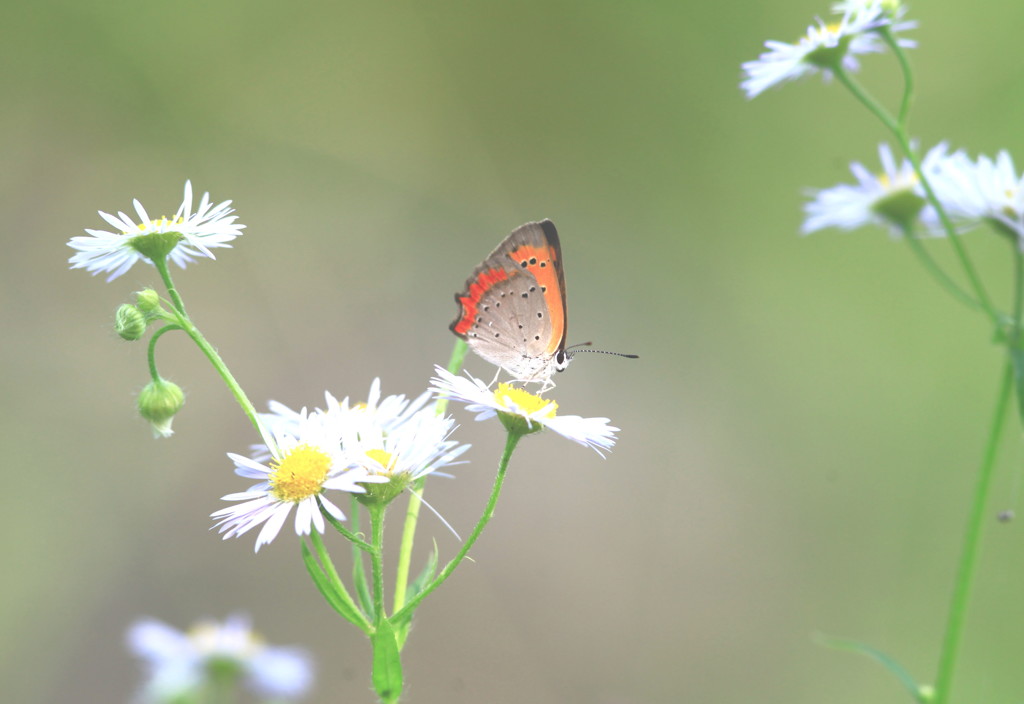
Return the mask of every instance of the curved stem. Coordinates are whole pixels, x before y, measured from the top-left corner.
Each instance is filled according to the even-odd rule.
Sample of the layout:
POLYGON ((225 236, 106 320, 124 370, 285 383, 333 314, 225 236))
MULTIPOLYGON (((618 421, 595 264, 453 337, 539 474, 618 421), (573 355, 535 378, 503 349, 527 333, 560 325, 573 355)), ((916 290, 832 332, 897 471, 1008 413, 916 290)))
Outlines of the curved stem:
POLYGON ((982 462, 976 479, 974 494, 965 532, 963 546, 955 580, 939 662, 933 704, 948 704, 960 647, 974 578, 988 495, 1000 439, 1012 391, 1014 374, 1012 364, 1007 360, 1004 370, 989 437, 982 462))
POLYGON ((391 619, 393 623, 400 623, 402 619, 408 617, 423 599, 446 580, 465 557, 491 518, 501 490, 509 462, 521 435, 514 433, 509 433, 491 493, 484 511, 478 522, 458 553, 443 569, 433 581, 414 597, 403 607, 395 612, 391 619))
POLYGON ((183 301, 173 284, 166 260, 159 260, 153 262, 159 272, 170 295, 178 315, 176 324, 191 338, 208 359, 229 389, 267 446, 276 457, 278 450, 273 437, 263 426, 254 407, 215 349, 205 338, 187 315, 183 301))
POLYGON ((920 160, 912 146, 906 132, 898 122, 843 69, 841 65, 831 67, 837 79, 873 114, 877 117, 894 136, 904 154, 910 162, 929 202, 935 210, 965 274, 977 300, 994 324, 998 327, 1000 323, 1000 316, 991 301, 977 272, 956 232, 951 220, 936 195, 923 171, 920 160))
MULTIPOLYGON (((396 581, 394 595, 394 610, 398 612, 404 605, 408 587, 409 575, 414 538, 422 501, 422 495, 425 488, 425 476, 413 483, 408 501, 396 572, 396 581)), ((460 338, 455 342, 448 366, 448 371, 456 375, 461 370, 468 347, 464 340, 460 338)), ((439 398, 435 405, 436 415, 443 415, 447 408, 448 398, 439 398)))
POLYGON ((899 111, 898 122, 903 132, 908 133, 909 109, 913 97, 914 87, 913 74, 906 54, 893 35, 888 26, 879 29, 880 35, 896 56, 904 79, 904 90, 899 111))
POLYGON ((182 330, 181 325, 173 324, 164 326, 151 336, 148 347, 148 362, 151 378, 154 382, 160 379, 156 366, 155 357, 156 342, 165 333, 175 330, 182 330))

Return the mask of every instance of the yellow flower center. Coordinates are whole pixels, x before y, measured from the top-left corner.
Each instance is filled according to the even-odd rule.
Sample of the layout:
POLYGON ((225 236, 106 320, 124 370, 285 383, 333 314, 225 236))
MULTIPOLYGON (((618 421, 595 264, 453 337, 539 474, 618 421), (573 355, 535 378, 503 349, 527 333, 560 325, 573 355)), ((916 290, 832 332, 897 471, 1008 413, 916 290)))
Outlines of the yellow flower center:
POLYGON ((293 448, 282 460, 272 462, 270 466, 274 469, 269 478, 272 494, 282 501, 298 502, 321 492, 323 482, 327 479, 332 463, 330 456, 320 449, 309 445, 304 444, 293 448))
POLYGON ((877 181, 884 191, 889 192, 897 190, 908 190, 917 185, 919 181, 916 174, 912 174, 902 181, 898 180, 894 181, 885 173, 876 174, 877 181))
POLYGON ((385 469, 387 474, 390 474, 393 470, 395 466, 395 459, 391 453, 381 449, 372 449, 366 452, 366 456, 372 460, 380 464, 385 469))
MULTIPOLYGON (((173 219, 164 216, 158 219, 154 219, 147 222, 140 222, 137 226, 138 231, 144 231, 150 228, 159 231, 171 225, 179 225, 184 223, 185 221, 184 217, 180 216, 173 219)), ((130 234, 127 230, 124 234, 130 234)))
POLYGON ((187 632, 187 636, 196 650, 205 656, 228 655, 244 658, 249 657, 257 653, 264 645, 261 637, 251 632, 244 633, 244 640, 226 640, 224 636, 225 629, 216 623, 208 622, 202 622, 192 626, 187 632))
POLYGON ((520 388, 507 383, 501 383, 494 393, 495 399, 499 404, 504 405, 509 401, 525 414, 532 414, 542 409, 546 406, 550 406, 544 416, 551 418, 555 417, 558 405, 554 401, 540 397, 520 388))

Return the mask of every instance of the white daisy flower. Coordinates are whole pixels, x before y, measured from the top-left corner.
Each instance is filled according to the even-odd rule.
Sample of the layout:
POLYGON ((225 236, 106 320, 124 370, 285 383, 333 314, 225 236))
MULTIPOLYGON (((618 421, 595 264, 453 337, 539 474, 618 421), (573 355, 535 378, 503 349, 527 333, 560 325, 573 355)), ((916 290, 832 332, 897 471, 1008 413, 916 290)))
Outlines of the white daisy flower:
POLYGON ((413 481, 452 464, 471 446, 447 439, 456 425, 453 418, 438 415, 433 407, 424 407, 410 415, 403 415, 401 422, 393 423, 390 416, 365 412, 350 413, 342 425, 341 446, 347 461, 360 466, 371 475, 389 484, 367 487, 367 497, 387 503, 398 495, 413 481))
MULTIPOLYGON (((793 44, 769 40, 764 45, 769 50, 755 60, 743 63, 742 68, 746 75, 740 86, 749 98, 755 97, 767 89, 783 82, 822 72, 827 80, 832 75, 831 68, 841 64, 847 71, 856 71, 860 68, 856 55, 883 51, 885 44, 876 31, 882 27, 889 27, 892 32, 913 28, 913 22, 894 24, 895 17, 884 9, 881 2, 852 2, 843 12, 842 17, 838 22, 826 23, 818 19, 818 26, 810 25, 806 34, 793 44)), ((898 37, 897 42, 902 47, 911 48, 917 44, 912 40, 898 37)))
MULTIPOLYGON (((917 27, 917 21, 900 22, 907 12, 907 6, 900 0, 842 0, 834 3, 831 8, 833 13, 840 14, 859 12, 880 12, 889 22, 890 31, 896 33, 917 27)), ((908 46, 916 46, 916 42, 905 40, 911 42, 908 46)))
POLYGON ((135 223, 131 216, 119 211, 117 217, 99 210, 99 214, 115 231, 85 229, 89 236, 73 236, 68 245, 78 251, 70 258, 71 268, 84 268, 94 275, 101 272, 110 272, 107 281, 111 281, 125 273, 139 260, 150 262, 154 256, 167 256, 182 268, 199 256, 215 258, 210 248, 231 246, 229 242, 240 235, 245 226, 234 222, 238 219, 228 200, 213 206, 208 193, 204 193, 197 209, 192 212, 193 196, 191 181, 186 181, 183 200, 173 218, 152 219, 137 198, 133 201, 139 222, 135 223))
POLYGON ((222 500, 244 502, 215 512, 211 516, 225 539, 242 535, 258 525, 264 524, 257 538, 255 550, 275 539, 294 506, 296 510, 295 528, 297 535, 307 535, 315 528, 319 533, 324 533, 325 523, 318 504, 338 520, 345 520, 344 513, 324 494, 329 489, 363 494, 366 490, 361 484, 387 482, 387 478, 370 475, 365 469, 353 465, 342 456, 340 444, 340 416, 317 410, 308 414, 303 409, 294 432, 271 430, 278 449, 268 464, 233 453, 227 453, 236 466, 236 475, 262 480, 245 492, 225 495, 222 500))
POLYGON ((149 672, 137 700, 144 703, 163 704, 201 695, 205 686, 214 680, 230 675, 259 697, 289 701, 301 698, 310 688, 313 678, 312 662, 308 654, 299 648, 269 647, 251 629, 248 619, 235 615, 222 622, 206 621, 196 624, 185 633, 155 619, 143 619, 132 625, 126 633, 129 649, 144 661, 149 672))
MULTIPOLYGON (((926 200, 925 193, 909 160, 904 158, 898 165, 889 146, 883 142, 878 149, 882 170, 879 174, 873 173, 859 162, 853 162, 849 167, 858 184, 841 184, 830 188, 811 191, 812 199, 804 205, 805 219, 801 231, 806 234, 829 227, 851 230, 871 224, 886 226, 894 237, 901 236, 919 220, 933 234, 940 234, 939 221, 934 209, 926 200)), ((945 144, 941 143, 930 150, 925 156, 921 166, 927 175, 939 173, 950 158, 945 144)))
POLYGON ((962 151, 958 151, 945 161, 932 181, 937 197, 957 224, 966 230, 986 220, 997 225, 1017 238, 1024 248, 1024 178, 1017 174, 1012 158, 1008 152, 1003 149, 994 160, 982 154, 975 163, 962 151))
MULTIPOLYGON (((346 397, 340 402, 329 392, 325 392, 325 407, 329 413, 346 417, 351 414, 370 419, 385 432, 401 424, 421 410, 429 401, 432 393, 425 391, 417 398, 409 400, 403 395, 390 395, 382 398, 380 378, 375 378, 371 385, 366 401, 353 403, 346 397)), ((273 432, 283 432, 294 434, 302 414, 281 403, 273 400, 268 403, 269 413, 258 414, 263 424, 273 432)), ((253 459, 262 461, 270 457, 269 451, 264 444, 253 445, 253 459)))
POLYGON ((432 389, 437 395, 465 403, 467 410, 477 413, 476 420, 486 420, 498 415, 503 422, 523 420, 531 431, 548 428, 577 443, 592 448, 603 457, 602 450, 610 450, 615 442, 615 433, 620 429, 610 425, 608 418, 585 418, 573 415, 557 415, 557 402, 533 394, 507 383, 499 384, 497 390, 491 392, 486 383, 469 375, 457 376, 440 367, 434 367, 438 376, 432 379, 432 389))

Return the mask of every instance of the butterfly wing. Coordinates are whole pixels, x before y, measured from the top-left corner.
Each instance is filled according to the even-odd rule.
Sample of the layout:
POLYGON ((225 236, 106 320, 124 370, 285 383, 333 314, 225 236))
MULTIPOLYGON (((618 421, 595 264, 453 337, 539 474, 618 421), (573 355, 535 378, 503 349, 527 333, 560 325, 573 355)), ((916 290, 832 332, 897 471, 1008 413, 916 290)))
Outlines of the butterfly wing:
POLYGON ((467 279, 465 290, 455 296, 460 312, 449 328, 468 342, 471 349, 488 361, 504 368, 519 379, 531 381, 546 380, 550 375, 555 355, 564 350, 566 326, 565 290, 561 251, 557 231, 550 220, 526 223, 512 232, 467 279))

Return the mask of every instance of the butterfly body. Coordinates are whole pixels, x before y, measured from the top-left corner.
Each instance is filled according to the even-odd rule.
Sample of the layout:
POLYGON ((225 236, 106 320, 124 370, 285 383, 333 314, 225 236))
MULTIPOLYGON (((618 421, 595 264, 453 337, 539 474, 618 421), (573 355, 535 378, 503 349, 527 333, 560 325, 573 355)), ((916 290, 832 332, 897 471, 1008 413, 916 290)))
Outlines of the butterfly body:
POLYGON ((486 360, 506 370, 518 381, 551 384, 550 377, 554 372, 564 370, 571 358, 565 350, 566 319, 565 288, 561 250, 557 232, 551 220, 525 223, 512 232, 473 272, 466 282, 465 290, 454 297, 460 309, 458 316, 450 326, 451 331, 465 340, 471 349, 486 360))

